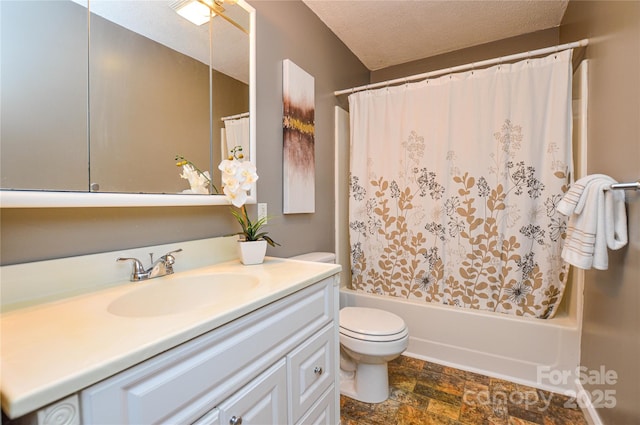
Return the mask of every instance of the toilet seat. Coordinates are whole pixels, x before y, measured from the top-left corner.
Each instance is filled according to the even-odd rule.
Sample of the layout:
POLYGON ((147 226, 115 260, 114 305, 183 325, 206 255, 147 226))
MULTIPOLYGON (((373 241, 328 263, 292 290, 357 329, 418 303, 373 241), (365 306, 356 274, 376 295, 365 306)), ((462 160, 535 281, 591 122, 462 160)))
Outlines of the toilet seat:
POLYGON ((365 341, 379 342, 394 341, 404 338, 408 335, 408 330, 405 323, 402 318, 392 313, 382 310, 360 307, 346 307, 340 310, 340 317, 339 321, 340 333, 349 337, 365 341))
POLYGON ((390 335, 368 335, 350 331, 342 328, 340 328, 340 334, 354 339, 370 342, 390 342, 400 340, 404 338, 409 334, 407 329, 399 333, 390 335))

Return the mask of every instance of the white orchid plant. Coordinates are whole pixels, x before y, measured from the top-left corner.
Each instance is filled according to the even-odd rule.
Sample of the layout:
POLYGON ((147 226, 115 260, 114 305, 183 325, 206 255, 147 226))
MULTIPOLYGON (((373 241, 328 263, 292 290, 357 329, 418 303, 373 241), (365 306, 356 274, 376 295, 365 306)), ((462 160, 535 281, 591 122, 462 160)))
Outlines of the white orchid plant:
POLYGON ((231 155, 220 163, 218 168, 222 173, 223 192, 234 206, 239 208, 243 207, 247 199, 247 193, 258 179, 255 165, 249 161, 243 161, 242 147, 236 146, 231 151, 231 155))
POLYGON ((190 189, 183 190, 182 193, 189 194, 209 194, 211 188, 215 194, 219 193, 217 188, 212 181, 208 171, 202 171, 194 164, 180 155, 176 155, 175 160, 177 161, 176 166, 181 166, 183 171, 180 175, 181 178, 188 180, 190 187, 190 189))
POLYGON ((248 161, 243 161, 242 147, 236 146, 231 152, 229 158, 222 161, 218 167, 222 174, 223 192, 235 207, 241 208, 239 212, 234 210, 231 211, 243 230, 234 234, 244 237, 244 241, 255 241, 264 240, 271 246, 280 245, 267 235, 267 232, 262 232, 261 229, 266 223, 268 217, 263 217, 252 222, 247 213, 245 204, 247 199, 247 193, 258 179, 255 165, 248 161))
MULTIPOLYGON (((251 222, 247 213, 245 204, 248 196, 248 192, 258 179, 255 165, 249 161, 243 160, 242 147, 237 146, 230 150, 231 154, 219 164, 218 168, 222 173, 223 193, 235 207, 241 211, 232 210, 231 212, 241 226, 242 231, 232 234, 241 236, 247 241, 265 240, 270 246, 280 245, 260 229, 266 224, 267 216, 251 222)), ((217 189, 210 179, 208 172, 203 172, 192 163, 181 156, 176 156, 177 166, 183 166, 181 177, 187 179, 192 187, 190 193, 208 193, 211 186, 217 194, 217 189), (207 190, 204 192, 198 192, 194 190, 207 190)))

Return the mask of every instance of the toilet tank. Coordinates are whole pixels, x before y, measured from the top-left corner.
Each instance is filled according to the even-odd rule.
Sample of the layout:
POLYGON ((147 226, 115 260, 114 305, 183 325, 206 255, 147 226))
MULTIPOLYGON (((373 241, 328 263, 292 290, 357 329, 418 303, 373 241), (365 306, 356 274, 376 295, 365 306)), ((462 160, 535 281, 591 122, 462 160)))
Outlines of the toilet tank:
POLYGON ((319 262, 326 263, 335 263, 335 254, 330 252, 311 252, 304 254, 291 257, 289 258, 291 259, 305 261, 319 262))

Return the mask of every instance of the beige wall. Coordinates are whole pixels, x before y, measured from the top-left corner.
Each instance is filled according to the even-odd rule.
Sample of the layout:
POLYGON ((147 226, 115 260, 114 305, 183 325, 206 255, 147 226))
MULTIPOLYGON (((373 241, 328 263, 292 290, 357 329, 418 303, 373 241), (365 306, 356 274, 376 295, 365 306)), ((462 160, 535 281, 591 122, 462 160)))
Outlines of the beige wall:
POLYGON ((551 28, 545 30, 484 44, 415 61, 374 71, 371 74, 371 82, 377 82, 419 74, 430 71, 443 69, 508 55, 556 45, 558 41, 558 28, 551 28))
MULTIPOLYGON (((276 217, 269 222, 270 235, 283 246, 268 249, 268 255, 288 256, 313 250, 333 251, 333 183, 333 107, 338 101, 333 94, 333 90, 368 83, 369 72, 305 5, 298 1, 264 1, 249 1, 257 10, 258 43, 257 66, 258 82, 257 101, 258 185, 259 202, 268 202, 269 215, 276 217), (282 61, 285 57, 290 59, 315 77, 316 103, 316 214, 282 215, 282 61)), ((149 207, 141 208, 14 209, 1 209, 0 214, 0 264, 11 264, 121 249, 224 235, 239 230, 227 207, 149 207)))
MULTIPOLYGON (((579 1, 571 0, 560 29, 560 42, 567 42, 589 37, 590 43, 586 50, 586 56, 589 60, 588 173, 608 174, 619 181, 630 182, 640 179, 640 1, 579 1)), ((588 391, 611 389, 615 391, 616 405, 613 409, 602 408, 597 411, 605 424, 625 424, 640 423, 640 302, 640 193, 627 191, 627 201, 629 244, 619 251, 609 251, 609 269, 605 271, 586 271, 584 317, 581 352, 581 365, 594 371, 601 367, 618 372, 619 379, 617 385, 585 385, 588 391)))

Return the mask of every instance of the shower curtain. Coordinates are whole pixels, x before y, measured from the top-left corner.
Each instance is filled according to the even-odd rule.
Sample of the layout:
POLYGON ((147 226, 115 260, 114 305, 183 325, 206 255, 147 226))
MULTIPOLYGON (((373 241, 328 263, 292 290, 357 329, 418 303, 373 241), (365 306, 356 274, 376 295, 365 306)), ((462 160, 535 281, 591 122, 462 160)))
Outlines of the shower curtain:
POLYGON ((563 294, 568 268, 560 256, 566 225, 563 216, 556 211, 556 205, 568 187, 571 171, 571 54, 570 50, 545 57, 398 86, 356 93, 349 95, 351 129, 350 189, 349 216, 353 288, 362 291, 516 315, 549 318, 554 315, 563 294))
POLYGON ((222 153, 222 158, 226 158, 229 154, 230 150, 237 146, 241 146, 244 157, 248 160, 250 155, 249 142, 249 117, 241 117, 243 118, 230 119, 224 120, 224 127, 222 130, 222 141, 221 145, 222 153))

